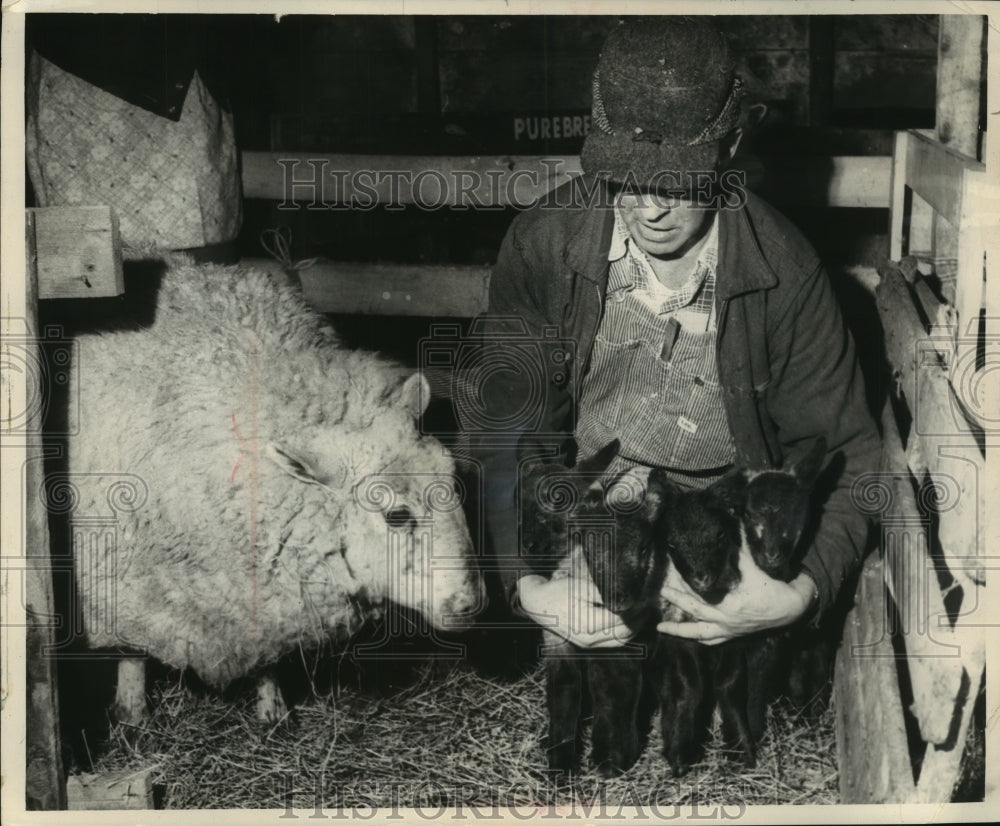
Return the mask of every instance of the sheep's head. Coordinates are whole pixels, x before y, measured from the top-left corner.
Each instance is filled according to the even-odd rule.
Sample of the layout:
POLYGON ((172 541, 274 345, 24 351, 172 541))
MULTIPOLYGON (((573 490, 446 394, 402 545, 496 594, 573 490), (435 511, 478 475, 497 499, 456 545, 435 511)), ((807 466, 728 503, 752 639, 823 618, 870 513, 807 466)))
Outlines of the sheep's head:
POLYGON ((749 475, 744 516, 744 522, 747 544, 755 563, 768 575, 786 582, 792 578, 796 561, 796 550, 808 519, 810 495, 826 454, 826 443, 824 437, 818 437, 802 457, 787 469, 765 471, 749 475))
POLYGON ((653 470, 647 486, 664 502, 656 528, 657 541, 662 544, 676 568, 688 585, 707 602, 716 604, 740 582, 739 555, 742 544, 740 518, 746 491, 746 476, 740 472, 732 472, 703 490, 681 490, 671 483, 661 471, 653 470))
POLYGON ((436 629, 458 629, 469 625, 485 604, 485 589, 473 555, 473 547, 463 510, 464 490, 451 456, 436 439, 420 435, 417 424, 431 395, 423 375, 415 374, 380 397, 376 415, 359 428, 314 424, 292 438, 298 449, 272 446, 268 456, 292 477, 316 487, 316 494, 340 503, 336 525, 325 526, 331 548, 317 550, 327 556, 337 553, 342 557, 344 574, 356 580, 358 590, 374 600, 388 598, 425 616, 436 629))

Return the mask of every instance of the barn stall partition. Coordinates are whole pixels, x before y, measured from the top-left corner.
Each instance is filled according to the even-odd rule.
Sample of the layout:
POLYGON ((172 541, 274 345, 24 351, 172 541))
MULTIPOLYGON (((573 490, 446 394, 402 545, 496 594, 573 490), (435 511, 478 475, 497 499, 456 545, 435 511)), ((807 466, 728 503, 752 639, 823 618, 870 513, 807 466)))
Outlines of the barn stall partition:
MULTIPOLYGON (((882 542, 864 566, 839 653, 835 684, 842 802, 947 802, 955 782, 984 674, 984 636, 976 610, 983 602, 986 561, 984 454, 992 436, 985 378, 1000 334, 986 312, 986 235, 979 217, 988 211, 991 194, 975 136, 980 66, 947 58, 943 49, 938 64, 938 127, 935 133, 898 132, 891 155, 761 159, 764 167, 781 171, 769 179, 775 201, 783 207, 890 208, 891 260, 878 268, 856 267, 849 275, 874 289, 884 331, 888 375, 897 389, 886 402, 882 419, 885 441, 881 473, 858 484, 858 502, 881 520, 882 542)), ((477 171, 492 185, 474 193, 477 206, 488 209, 529 202, 580 171, 577 159, 510 155, 450 157, 282 152, 278 146, 269 152, 243 152, 244 197, 289 206, 310 197, 324 171, 403 170, 412 181, 422 172, 477 171)), ((307 299, 323 313, 472 317, 486 309, 489 266, 360 264, 318 261, 295 269, 307 299)), ((29 318, 36 299, 120 294, 122 287, 113 209, 47 208, 28 212, 29 268, 29 318)), ((58 808, 64 798, 59 762, 54 676, 42 667, 28 673, 33 703, 29 711, 29 797, 43 808, 58 808)), ((983 28, 980 18, 942 18, 941 40, 966 39, 951 55, 978 54, 983 28)), ((29 618, 50 614, 51 588, 44 570, 28 570, 29 618)), ((407 187, 394 188, 375 186, 376 203, 413 204, 419 197, 407 187)), ((41 651, 53 630, 37 619, 29 624, 29 650, 41 651)), ((821 47, 830 34, 817 22, 812 59, 820 68, 831 55, 821 47)), ((456 378, 445 371, 431 377, 436 391, 448 395, 456 378)), ((29 520, 44 525, 41 499, 28 496, 29 520)), ((251 262, 278 272, 293 262, 259 259, 251 262)), ((324 197, 348 204, 354 193, 347 189, 324 197)), ((39 527, 35 542, 45 544, 45 532, 39 527)))

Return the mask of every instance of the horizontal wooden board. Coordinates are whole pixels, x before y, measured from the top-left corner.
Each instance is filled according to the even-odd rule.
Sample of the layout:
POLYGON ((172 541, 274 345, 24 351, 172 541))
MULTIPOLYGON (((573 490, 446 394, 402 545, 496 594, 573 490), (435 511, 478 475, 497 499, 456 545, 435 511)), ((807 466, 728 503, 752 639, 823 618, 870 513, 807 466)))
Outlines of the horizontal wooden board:
MULTIPOLYGON (((376 315, 471 317, 486 310, 490 267, 420 266, 334 262, 319 262, 298 272, 305 298, 319 312, 376 315)), ((260 259, 246 262, 270 271, 283 271, 277 262, 260 259)))
POLYGON ((519 110, 527 112, 544 112, 552 108, 564 109, 589 108, 591 103, 591 75, 597 63, 598 50, 586 53, 577 50, 561 52, 538 50, 512 55, 497 51, 442 52, 439 63, 442 108, 444 112, 486 112, 500 110, 519 110))
POLYGON ((838 15, 833 17, 836 49, 850 51, 874 51, 936 54, 938 37, 938 14, 859 15, 838 15))
POLYGON ((577 157, 543 158, 528 156, 485 156, 449 157, 386 155, 324 155, 319 153, 243 152, 243 188, 245 197, 289 201, 290 208, 307 207, 316 200, 318 209, 324 204, 344 204, 360 198, 363 206, 374 198, 376 203, 414 204, 419 198, 427 205, 439 206, 500 207, 514 205, 528 206, 553 187, 581 173, 577 157), (293 181, 313 180, 324 171, 322 191, 298 185, 293 189, 293 181), (340 175, 347 182, 342 188, 338 183, 340 175))
MULTIPOLYGON (((352 197, 384 203, 413 204, 417 193, 436 206, 504 207, 513 205, 527 206, 550 189, 580 173, 578 157, 492 156, 449 157, 376 155, 323 155, 319 153, 243 152, 243 187, 245 197, 287 201, 290 209, 349 203, 352 197), (299 185, 293 190, 291 181, 312 181, 324 171, 322 190, 299 185), (394 192, 392 173, 406 171, 406 178, 397 176, 394 192), (475 187, 463 186, 463 181, 479 180, 475 187), (338 175, 348 183, 342 187, 337 183, 338 175), (440 184, 442 179, 446 185, 443 199, 440 184)), ((879 156, 843 156, 827 158, 761 158, 766 174, 767 195, 777 203, 816 206, 886 208, 889 203, 890 158, 879 156)))
POLYGON ((834 58, 834 75, 833 104, 835 108, 878 108, 887 107, 918 110, 925 109, 933 110, 935 105, 936 59, 934 55, 837 52, 834 58))
POLYGON ((815 157, 802 158, 788 157, 764 158, 765 170, 762 192, 777 204, 788 205, 868 208, 885 208, 889 206, 891 158, 882 156, 840 156, 827 158, 815 157))

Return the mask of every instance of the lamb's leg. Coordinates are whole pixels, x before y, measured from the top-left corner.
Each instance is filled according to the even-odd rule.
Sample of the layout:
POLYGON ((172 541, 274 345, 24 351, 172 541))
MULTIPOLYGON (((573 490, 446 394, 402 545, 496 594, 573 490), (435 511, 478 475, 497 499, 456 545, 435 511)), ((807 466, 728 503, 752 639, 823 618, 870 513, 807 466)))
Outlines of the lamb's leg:
POLYGON ((724 746, 728 754, 741 753, 745 767, 752 768, 757 764, 754 745, 747 716, 747 664, 745 652, 741 642, 737 641, 723 644, 716 649, 714 674, 716 691, 722 720, 722 731, 724 746))
POLYGON ((257 688, 256 715, 259 722, 267 724, 275 724, 288 716, 288 710, 283 698, 276 674, 272 669, 267 669, 258 677, 257 688))
POLYGON ((613 776, 627 771, 639 758, 639 739, 637 725, 637 715, 642 689, 643 662, 637 653, 629 657, 623 651, 621 656, 606 658, 592 658, 588 663, 589 680, 594 710, 592 733, 592 761, 602 776, 613 776))
POLYGON ((145 659, 139 658, 125 658, 118 661, 116 693, 112 711, 114 719, 126 725, 139 725, 147 716, 145 659))
POLYGON ((753 743, 758 743, 762 738, 766 725, 766 709, 773 697, 778 665, 784 645, 778 635, 772 634, 746 640, 744 644, 746 653, 747 673, 747 718, 753 743))
POLYGON ((664 674, 661 680, 661 728, 664 745, 664 754, 675 777, 683 776, 701 756, 708 738, 711 706, 707 692, 707 682, 705 672, 704 653, 700 644, 677 638, 664 638, 657 655, 663 663, 664 674))
POLYGON ((579 650, 564 640, 549 632, 545 632, 546 652, 545 668, 546 680, 546 696, 549 721, 546 749, 549 769, 558 776, 571 773, 577 769, 580 743, 580 716, 583 686, 583 656, 579 650))

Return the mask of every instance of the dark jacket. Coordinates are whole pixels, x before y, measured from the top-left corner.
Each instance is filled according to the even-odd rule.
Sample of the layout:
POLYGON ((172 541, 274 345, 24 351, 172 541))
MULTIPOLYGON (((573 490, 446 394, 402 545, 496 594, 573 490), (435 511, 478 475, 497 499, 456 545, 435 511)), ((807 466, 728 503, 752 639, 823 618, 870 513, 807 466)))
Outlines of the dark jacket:
MULTIPOLYGON (((841 451, 845 466, 824 506, 820 523, 802 563, 819 588, 819 616, 831 604, 847 576, 859 566, 867 544, 868 518, 851 504, 851 484, 858 474, 876 468, 881 442, 868 409, 854 347, 825 271, 814 250, 790 222, 750 192, 740 208, 720 210, 716 295, 718 320, 717 351, 719 372, 738 465, 753 468, 774 467, 818 435, 825 435, 830 456, 841 451)), ((541 406, 537 420, 512 435, 519 449, 500 446, 495 435, 472 437, 473 448, 485 467, 485 522, 509 595, 518 576, 529 572, 518 560, 518 525, 515 501, 518 462, 552 447, 572 433, 581 383, 601 316, 609 269, 607 257, 613 229, 613 210, 587 205, 585 190, 594 191, 594 180, 578 177, 515 219, 503 242, 490 284, 488 315, 478 325, 501 334, 523 326, 529 336, 550 341, 555 329, 576 351, 568 371, 562 363, 542 355, 543 387, 510 371, 494 372, 484 390, 485 406, 514 412, 532 403, 541 406)), ((510 348, 501 337, 490 335, 491 347, 510 348)))

